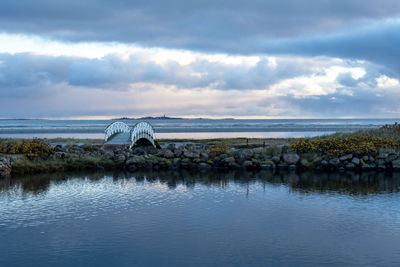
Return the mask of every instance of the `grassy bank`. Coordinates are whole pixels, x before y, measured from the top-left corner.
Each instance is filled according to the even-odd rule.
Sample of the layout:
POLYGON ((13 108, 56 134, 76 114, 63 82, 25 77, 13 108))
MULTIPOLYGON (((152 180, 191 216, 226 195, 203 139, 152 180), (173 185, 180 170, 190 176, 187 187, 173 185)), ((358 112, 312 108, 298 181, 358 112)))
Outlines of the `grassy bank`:
POLYGON ((122 170, 151 169, 197 168, 202 169, 232 169, 236 168, 251 169, 301 169, 340 170, 349 169, 368 170, 372 169, 389 170, 400 170, 400 128, 398 124, 384 126, 379 129, 358 131, 354 133, 338 134, 312 138, 225 138, 196 140, 188 139, 161 139, 157 140, 164 149, 153 148, 115 149, 111 151, 103 150, 104 141, 99 139, 74 139, 70 138, 44 139, 0 139, 0 172, 7 173, 12 167, 12 173, 20 175, 26 174, 63 171, 75 171, 99 169, 118 169, 122 170))

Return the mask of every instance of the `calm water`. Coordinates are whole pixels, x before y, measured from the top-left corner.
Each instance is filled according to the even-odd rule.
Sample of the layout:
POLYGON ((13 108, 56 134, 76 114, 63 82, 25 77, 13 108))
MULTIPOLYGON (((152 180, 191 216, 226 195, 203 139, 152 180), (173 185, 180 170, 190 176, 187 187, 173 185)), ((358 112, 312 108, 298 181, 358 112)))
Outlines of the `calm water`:
MULTIPOLYGON (((285 138, 290 137, 296 137, 313 136, 333 133, 338 131, 343 132, 354 131, 360 129, 366 129, 377 128, 385 124, 392 124, 400 119, 256 119, 220 119, 216 120, 208 119, 157 119, 155 120, 148 120, 155 128, 157 138, 199 138, 248 137, 281 137, 285 138)), ((57 137, 92 138, 103 138, 105 128, 113 121, 109 120, 0 120, 0 137, 21 137, 25 138, 40 137, 52 138, 57 137)), ((123 120, 129 125, 133 126, 139 120, 123 120)))
POLYGON ((278 265, 312 266, 321 265, 349 266, 353 265, 386 266, 400 266, 400 175, 389 176, 372 174, 357 175, 289 174, 275 175, 269 172, 253 173, 200 173, 148 172, 131 174, 65 174, 40 176, 0 181, 0 266, 228 266, 255 266, 278 265))

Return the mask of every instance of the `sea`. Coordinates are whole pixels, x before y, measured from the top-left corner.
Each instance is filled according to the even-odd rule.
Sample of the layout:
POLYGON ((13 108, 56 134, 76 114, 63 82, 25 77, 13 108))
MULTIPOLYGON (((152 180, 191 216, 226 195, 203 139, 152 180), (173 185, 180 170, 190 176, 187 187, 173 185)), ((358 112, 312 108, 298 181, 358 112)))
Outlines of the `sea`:
MULTIPOLYGON (((156 134, 156 138, 197 139, 218 138, 235 138, 239 137, 252 138, 281 138, 312 137, 340 132, 351 132, 363 129, 371 129, 378 128, 386 124, 392 124, 400 121, 400 119, 173 119, 169 118, 167 119, 150 119, 146 120, 154 126, 156 134)), ((59 137, 66 138, 75 138, 102 139, 104 136, 104 130, 109 124, 118 120, 59 120, 37 119, 4 119, 0 121, 0 138, 55 138, 59 137)), ((141 119, 118 119, 131 126, 135 125, 141 119)))

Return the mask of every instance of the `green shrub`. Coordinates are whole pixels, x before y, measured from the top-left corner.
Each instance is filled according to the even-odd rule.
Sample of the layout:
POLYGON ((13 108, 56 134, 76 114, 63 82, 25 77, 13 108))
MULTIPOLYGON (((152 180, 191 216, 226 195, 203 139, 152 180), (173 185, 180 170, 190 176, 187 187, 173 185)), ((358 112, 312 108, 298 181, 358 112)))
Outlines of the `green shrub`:
POLYGON ((376 153, 378 149, 383 147, 388 148, 398 148, 400 144, 399 139, 393 138, 376 137, 367 135, 363 135, 361 136, 339 137, 322 138, 302 139, 295 140, 289 147, 290 150, 295 151, 299 153, 307 153, 312 152, 321 153, 329 155, 341 155, 355 152, 363 154, 374 152, 376 153))
POLYGON ((34 139, 30 140, 26 139, 18 140, 14 140, 0 139, 0 153, 11 154, 23 154, 30 158, 41 158, 45 159, 49 157, 53 153, 53 149, 50 146, 39 139, 34 139))

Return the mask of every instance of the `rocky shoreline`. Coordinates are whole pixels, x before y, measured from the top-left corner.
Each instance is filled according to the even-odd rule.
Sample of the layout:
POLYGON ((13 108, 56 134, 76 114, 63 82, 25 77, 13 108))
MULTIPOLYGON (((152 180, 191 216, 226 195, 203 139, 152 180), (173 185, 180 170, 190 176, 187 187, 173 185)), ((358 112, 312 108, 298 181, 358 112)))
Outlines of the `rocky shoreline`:
POLYGON ((118 147, 105 149, 102 145, 90 144, 56 145, 52 147, 53 153, 46 159, 30 159, 23 155, 16 155, 0 154, 0 177, 38 173, 84 170, 120 170, 132 172, 140 170, 177 170, 181 169, 200 170, 243 170, 296 171, 343 172, 349 171, 360 172, 372 170, 386 172, 400 171, 400 153, 393 149, 381 148, 377 153, 360 154, 355 152, 337 156, 332 156, 315 153, 298 153, 289 151, 289 147, 284 145, 247 148, 221 147, 196 143, 176 143, 163 144, 161 150, 153 147, 139 147, 132 149, 118 147))

